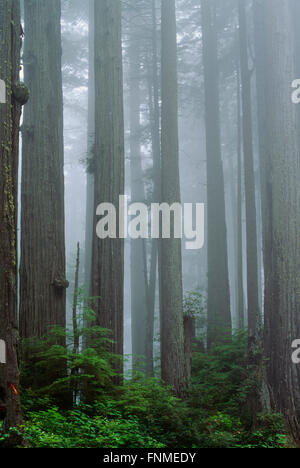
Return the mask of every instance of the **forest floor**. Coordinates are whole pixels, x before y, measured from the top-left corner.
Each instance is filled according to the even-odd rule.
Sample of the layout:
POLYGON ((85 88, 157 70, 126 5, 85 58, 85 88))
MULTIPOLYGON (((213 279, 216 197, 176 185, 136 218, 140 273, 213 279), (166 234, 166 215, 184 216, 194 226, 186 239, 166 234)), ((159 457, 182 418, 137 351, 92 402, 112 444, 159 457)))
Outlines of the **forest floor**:
MULTIPOLYGON (((66 382, 70 385, 70 379, 61 379, 53 386, 36 391, 29 387, 23 388, 22 395, 25 422, 23 428, 19 429, 24 435, 27 447, 38 448, 289 448, 294 447, 287 433, 283 418, 278 414, 257 415, 257 424, 255 430, 250 429, 251 423, 243 413, 242 409, 251 383, 251 373, 247 367, 246 344, 246 337, 238 333, 230 343, 215 348, 209 352, 194 354, 192 384, 184 400, 177 399, 168 388, 155 378, 147 379, 141 374, 119 386, 106 386, 103 377, 104 368, 102 363, 102 386, 98 388, 99 378, 95 370, 90 367, 90 374, 85 381, 89 389, 85 394, 86 402, 90 398, 90 402, 77 404, 66 410, 60 408, 61 400, 59 396, 66 382), (97 387, 97 394, 92 393, 97 387)), ((7 438, 3 435, 0 439, 0 447, 5 446, 7 438)), ((37 365, 46 365, 43 360, 37 365)))

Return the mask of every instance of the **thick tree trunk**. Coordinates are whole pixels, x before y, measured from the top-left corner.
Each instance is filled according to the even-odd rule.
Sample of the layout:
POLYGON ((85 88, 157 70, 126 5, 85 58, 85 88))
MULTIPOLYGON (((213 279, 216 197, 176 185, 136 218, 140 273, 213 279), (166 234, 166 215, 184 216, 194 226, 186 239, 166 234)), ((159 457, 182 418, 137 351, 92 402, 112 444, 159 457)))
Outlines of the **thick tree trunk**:
MULTIPOLYGON (((124 129, 123 106, 121 34, 121 4, 119 0, 97 0, 95 4, 94 16, 95 20, 95 159, 95 171, 94 175, 95 183, 95 207, 104 202, 112 203, 119 213, 119 196, 124 194, 124 129)), ((99 239, 96 235, 95 231, 98 218, 94 212, 94 227, 91 283, 92 287, 92 296, 97 299, 94 305, 96 316, 96 324, 112 331, 113 342, 110 347, 111 351, 121 356, 123 355, 123 294, 124 272, 124 240, 116 238, 99 239)), ((122 364, 116 364, 115 368, 117 372, 122 373, 122 364)))
MULTIPOLYGON (((19 132, 19 126, 21 107, 25 100, 25 93, 22 99, 22 90, 19 86, 20 52, 20 36, 21 35, 19 0, 0 0, 0 79, 5 81, 6 89, 6 103, 0 103, 0 254, 0 340, 4 340, 6 347, 6 364, 0 364, 0 419, 4 419, 2 430, 7 433, 10 428, 22 424, 22 417, 19 392, 19 375, 17 359, 18 330, 17 315, 17 203, 19 132)), ((10 442, 15 443, 11 438, 10 442)))
POLYGON ((266 134, 263 158, 266 159, 270 172, 266 175, 270 181, 266 195, 266 204, 269 213, 268 227, 264 232, 271 235, 265 240, 265 272, 266 276, 265 295, 265 349, 268 366, 268 381, 272 391, 273 408, 285 415, 295 438, 300 441, 300 423, 299 418, 300 396, 300 367, 292 363, 291 355, 291 342, 300 336, 300 322, 299 318, 300 302, 300 236, 300 191, 299 182, 300 178, 299 145, 297 130, 297 110, 291 99, 291 83, 295 79, 294 46, 292 31, 292 16, 291 3, 286 0, 265 0, 262 6, 264 22, 263 32, 265 52, 265 64, 264 68, 265 78, 265 110, 267 117, 265 124, 266 134))
MULTIPOLYGON (((172 221, 171 239, 161 239, 160 271, 161 275, 161 364, 162 378, 165 382, 173 387, 177 395, 182 395, 185 388, 183 311, 182 298, 182 274, 181 239, 174 239, 174 221, 172 221)), ((162 146, 161 150, 162 156, 161 192, 162 200, 170 205, 181 202, 180 195, 178 140, 177 68, 176 25, 175 0, 163 0, 162 5, 162 146)))
POLYGON ((61 69, 61 45, 60 0, 42 0, 36 1, 24 0, 25 26, 24 67, 25 80, 31 92, 31 99, 25 109, 22 130, 23 143, 22 164, 21 262, 20 267, 20 322, 22 338, 40 337, 48 332, 49 328, 55 325, 65 327, 66 321, 65 307, 67 282, 65 276, 64 186, 63 117, 62 76, 61 69))
POLYGON ((207 220, 208 226, 207 230, 208 250, 208 297, 207 301, 208 317, 208 333, 207 342, 209 346, 231 336, 231 319, 228 266, 227 239, 225 213, 224 177, 222 163, 221 150, 219 96, 219 81, 217 50, 217 39, 215 15, 215 0, 202 0, 203 53, 204 69, 205 104, 206 141, 207 163, 207 220))

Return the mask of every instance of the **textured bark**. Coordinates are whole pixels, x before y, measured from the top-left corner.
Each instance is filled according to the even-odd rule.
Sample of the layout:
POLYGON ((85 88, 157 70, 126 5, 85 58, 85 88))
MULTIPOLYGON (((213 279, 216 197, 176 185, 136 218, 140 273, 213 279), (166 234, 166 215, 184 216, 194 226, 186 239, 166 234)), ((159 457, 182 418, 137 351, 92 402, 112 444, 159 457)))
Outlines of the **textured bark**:
POLYGON ((291 361, 291 342, 300 336, 299 312, 300 308, 300 236, 300 189, 299 185, 300 175, 299 150, 297 130, 297 110, 291 99, 291 89, 290 85, 295 78, 294 47, 292 32, 292 13, 290 0, 265 0, 263 4, 265 61, 265 110, 268 117, 265 122, 266 133, 264 157, 271 172, 266 174, 270 182, 266 200, 269 214, 269 228, 266 232, 271 234, 265 242, 266 271, 265 300, 265 349, 268 366, 268 380, 272 391, 273 407, 276 411, 280 411, 285 415, 295 438, 300 441, 299 409, 300 405, 300 368, 291 361))
POLYGON ((253 144, 252 119, 251 86, 251 73, 248 66, 248 42, 245 3, 244 0, 238 0, 239 20, 239 38, 242 93, 243 133, 244 169, 245 192, 246 206, 247 270, 248 323, 249 350, 257 344, 261 330, 261 321, 258 296, 258 275, 257 242, 256 210, 255 191, 253 144))
MULTIPOLYGON (((147 262, 144 239, 131 239, 130 245, 131 255, 130 271, 131 273, 131 322, 132 342, 133 370, 145 370, 141 362, 145 359, 146 353, 146 335, 147 317, 148 287, 147 262)), ((131 185, 131 202, 145 202, 145 195, 141 159, 141 147, 140 100, 140 48, 138 43, 139 39, 135 30, 136 18, 133 17, 130 34, 129 61, 130 71, 129 69, 130 131, 130 163, 131 185)))
MULTIPOLYGON (((113 203, 118 213, 119 207, 119 195, 124 195, 124 141, 122 67, 121 34, 121 5, 119 0, 100 0, 95 2, 95 104, 95 129, 95 196, 95 206, 103 202, 113 203)), ((92 296, 97 298, 94 307, 97 324, 112 331, 113 342, 110 347, 111 351, 119 355, 123 355, 123 294, 124 272, 124 241, 120 239, 99 239, 95 233, 97 218, 95 214, 94 219, 93 252, 92 259, 92 296)), ((116 370, 121 373, 122 366, 118 363, 116 370)))
POLYGON ((0 364, 0 418, 5 420, 2 429, 6 433, 10 428, 22 424, 22 417, 18 387, 19 383, 19 375, 17 359, 18 328, 17 319, 17 200, 19 133, 19 125, 21 110, 21 104, 17 101, 13 90, 19 81, 20 53, 20 19, 19 2, 15 0, 0 0, 0 78, 6 82, 6 103, 0 103, 0 253, 0 339, 6 342, 6 364, 0 364))
MULTIPOLYGON (((184 341, 183 318, 181 240, 173 238, 174 226, 171 227, 171 239, 161 239, 160 271, 161 275, 161 366, 162 378, 165 382, 173 387, 177 395, 182 395, 184 391, 184 341)), ((163 0, 162 5, 162 128, 162 139, 161 156, 162 160, 161 189, 162 201, 171 205, 175 202, 180 203, 180 194, 178 142, 177 66, 176 27, 175 0, 163 0)))
POLYGON ((21 231, 20 298, 20 322, 22 338, 42 337, 53 325, 66 326, 65 310, 67 282, 65 276, 64 186, 63 166, 64 162, 63 145, 63 109, 61 59, 60 0, 24 0, 25 30, 24 59, 24 76, 31 93, 31 99, 25 109, 22 129, 23 145, 22 160, 21 231))
POLYGON ((208 325, 208 334, 207 341, 209 346, 231 336, 231 323, 230 300, 228 270, 227 237, 225 215, 224 178, 222 163, 221 150, 219 96, 219 80, 217 50, 217 36, 215 20, 215 0, 202 0, 203 61, 204 65, 205 107, 206 139, 207 165, 207 230, 208 252, 208 297, 207 301, 208 325))

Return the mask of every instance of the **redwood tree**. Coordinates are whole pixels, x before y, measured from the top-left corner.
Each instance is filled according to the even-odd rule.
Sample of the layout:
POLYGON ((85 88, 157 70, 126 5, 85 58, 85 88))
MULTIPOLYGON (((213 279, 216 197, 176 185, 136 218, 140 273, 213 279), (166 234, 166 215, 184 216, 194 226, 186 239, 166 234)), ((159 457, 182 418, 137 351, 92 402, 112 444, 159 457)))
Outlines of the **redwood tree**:
POLYGON ((227 237, 225 215, 224 176, 223 172, 221 148, 220 123, 219 84, 218 55, 216 21, 216 5, 214 0, 202 0, 202 22, 205 104, 206 143, 207 163, 207 219, 208 265, 208 296, 207 300, 208 318, 208 346, 231 334, 231 318, 228 268, 227 237))
POLYGON ((24 76, 31 93, 31 99, 24 113, 24 120, 22 128, 23 148, 22 156, 21 231, 20 298, 20 318, 21 334, 23 338, 43 335, 54 325, 65 327, 65 310, 67 282, 65 276, 64 181, 63 167, 64 163, 63 140, 63 107, 61 61, 61 34, 60 15, 61 9, 60 0, 42 0, 36 1, 24 0, 25 33, 24 56, 24 76))
MULTIPOLYGON (((144 188, 141 155, 141 135, 140 108, 141 92, 140 94, 141 67, 140 63, 141 57, 141 49, 138 42, 139 38, 138 34, 140 30, 136 24, 136 19, 134 14, 132 16, 130 28, 129 63, 129 88, 130 122, 130 163, 131 185, 131 203, 140 202, 145 202, 145 192, 144 188)), ((146 355, 146 341, 148 286, 147 273, 146 251, 145 239, 131 239, 130 245, 131 259, 130 265, 131 277, 131 320, 133 367, 136 371, 138 369, 142 370, 141 361, 146 355)))
POLYGON ((265 347, 268 369, 268 381, 271 392, 273 408, 285 415, 294 436, 299 442, 300 436, 299 409, 300 405, 300 367, 292 363, 291 355, 291 343, 300 336, 300 322, 299 318, 300 302, 300 215, 300 174, 297 108, 291 99, 291 84, 295 77, 295 53, 292 26, 293 22, 292 2, 285 0, 265 0, 262 5, 263 25, 264 68, 265 80, 265 110, 267 118, 265 122, 266 137, 264 141, 264 153, 260 156, 266 160, 266 167, 270 168, 270 172, 266 175, 269 181, 265 202, 268 209, 267 228, 263 232, 269 236, 264 242, 265 250, 265 347))
POLYGON ((18 0, 0 1, 0 79, 6 83, 6 103, 0 103, 0 265, 0 339, 6 343, 6 364, 0 364, 0 419, 5 419, 2 429, 6 432, 12 427, 22 424, 22 417, 18 385, 19 385, 19 375, 17 357, 18 331, 17 312, 17 198, 19 135, 19 124, 21 112, 21 105, 25 103, 28 97, 27 89, 19 84, 20 56, 20 37, 21 33, 20 18, 20 6, 18 0))
POLYGON ((253 142, 252 119, 251 82, 251 72, 248 65, 248 42, 246 12, 245 4, 244 0, 238 0, 239 22, 239 42, 242 92, 242 111, 243 133, 244 169, 245 194, 246 206, 247 270, 248 327, 249 347, 250 352, 252 347, 257 345, 261 329, 261 323, 258 293, 258 264, 256 208, 255 191, 254 165, 253 142))
MULTIPOLYGON (((94 307, 97 325, 112 331, 112 341, 110 350, 119 355, 123 355, 123 294, 124 272, 124 240, 117 238, 111 238, 101 239, 96 236, 96 225, 99 219, 96 215, 96 208, 99 204, 104 202, 113 204, 118 214, 119 208, 119 195, 124 195, 124 133, 123 100, 122 56, 121 39, 121 5, 120 0, 96 0, 94 9, 95 31, 95 136, 94 163, 94 199, 95 203, 92 266, 92 276, 91 281, 92 295, 95 299, 94 307)), ((118 363, 115 367, 118 372, 122 371, 122 366, 118 363)))
MULTIPOLYGON (((184 335, 183 320, 181 240, 173 238, 174 230, 174 222, 173 222, 170 239, 161 239, 160 258, 160 271, 161 277, 160 281, 161 293, 161 362, 162 378, 165 382, 173 387, 177 395, 182 395, 184 391, 184 368, 185 364, 184 355, 184 335)), ((162 135, 161 158, 162 163, 161 174, 161 197, 162 201, 171 205, 176 202, 180 204, 180 194, 178 142, 178 108, 177 85, 177 60, 175 0, 163 0, 162 5, 162 61, 161 65, 162 83, 162 135)))

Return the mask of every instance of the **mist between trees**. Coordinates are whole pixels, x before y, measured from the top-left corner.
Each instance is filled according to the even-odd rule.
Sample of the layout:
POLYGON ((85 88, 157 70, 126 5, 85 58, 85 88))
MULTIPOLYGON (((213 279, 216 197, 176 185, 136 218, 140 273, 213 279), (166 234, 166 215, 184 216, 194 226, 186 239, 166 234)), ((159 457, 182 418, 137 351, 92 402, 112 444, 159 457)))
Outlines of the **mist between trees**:
POLYGON ((180 203, 174 203, 170 206, 165 203, 151 203, 149 214, 147 204, 135 202, 128 206, 128 201, 126 196, 119 196, 119 211, 118 216, 119 228, 117 233, 117 211, 113 204, 109 203, 103 203, 98 206, 96 210, 96 215, 102 218, 97 222, 96 229, 97 236, 101 239, 111 238, 116 239, 116 238, 147 239, 169 239, 172 237, 175 239, 180 239, 184 236, 186 240, 184 245, 187 250, 194 250, 201 249, 204 245, 204 222, 205 218, 204 213, 204 204, 196 204, 195 211, 192 203, 185 203, 183 208, 180 203), (195 229, 193 229, 193 210, 195 213, 195 229))
POLYGON ((0 0, 0 394, 1 446, 174 447, 282 447, 300 445, 300 368, 294 344, 300 339, 300 123, 299 90, 300 64, 299 0, 0 0), (79 426, 84 434, 73 431, 79 426))

